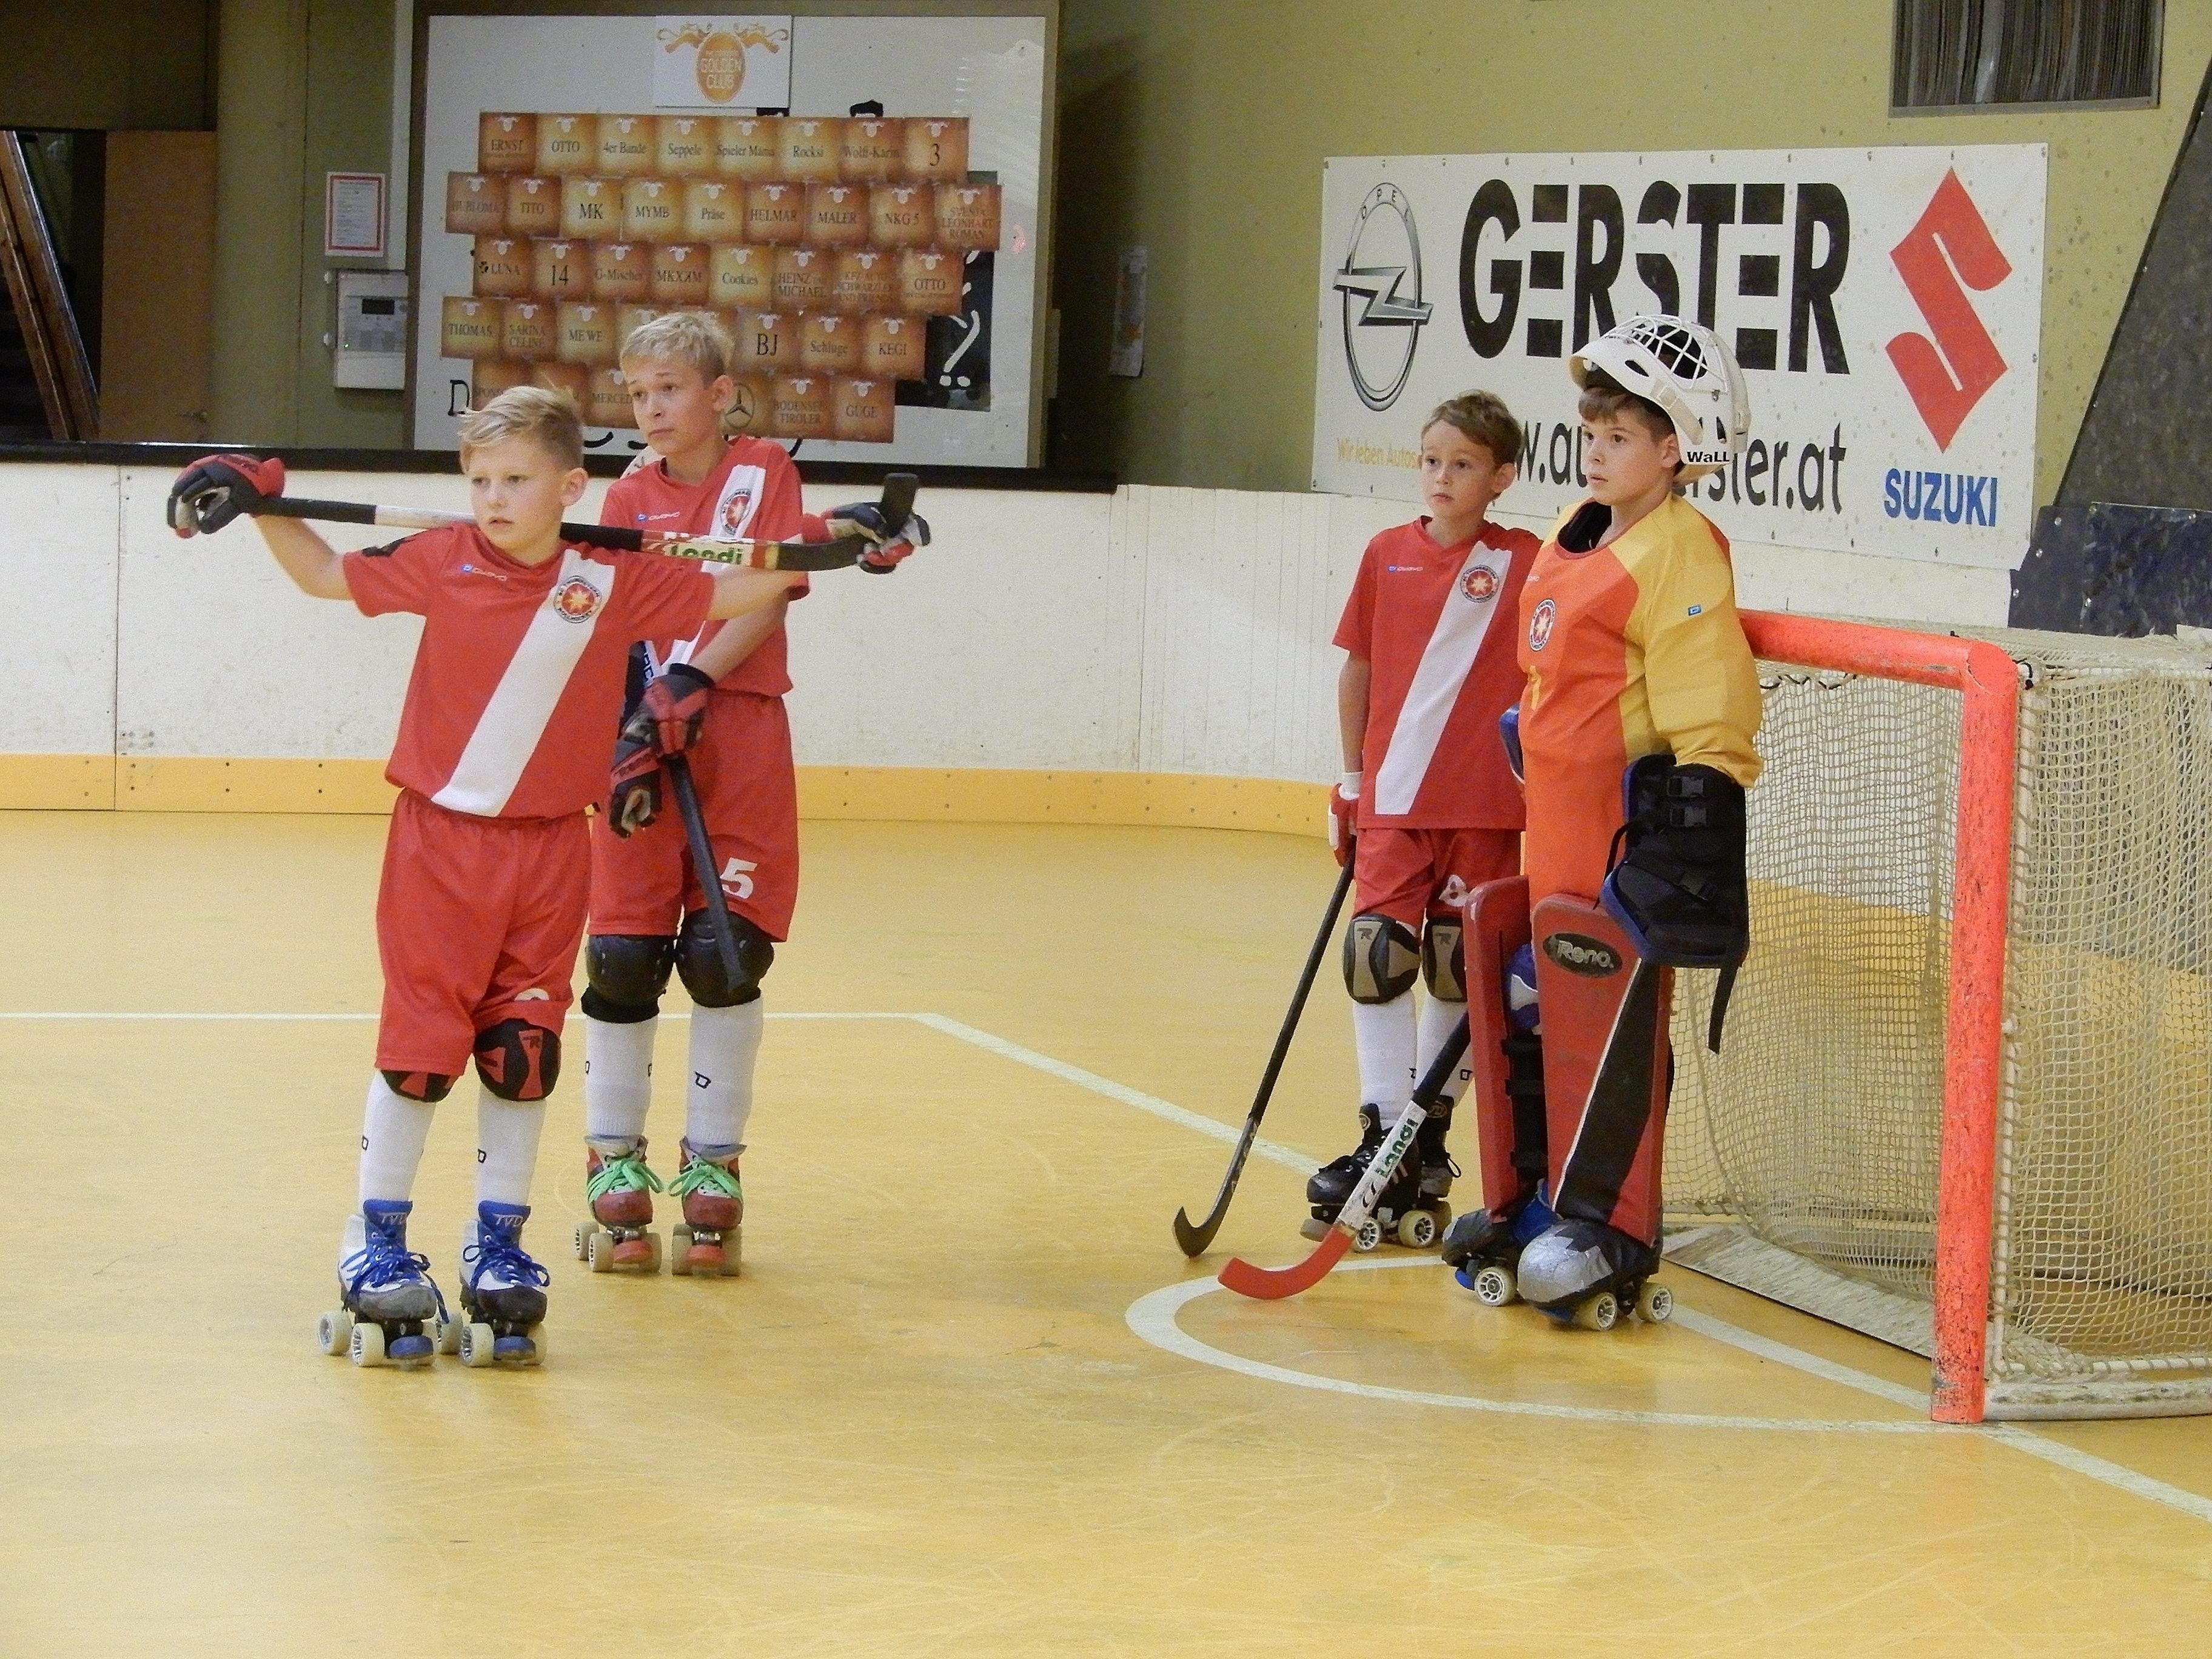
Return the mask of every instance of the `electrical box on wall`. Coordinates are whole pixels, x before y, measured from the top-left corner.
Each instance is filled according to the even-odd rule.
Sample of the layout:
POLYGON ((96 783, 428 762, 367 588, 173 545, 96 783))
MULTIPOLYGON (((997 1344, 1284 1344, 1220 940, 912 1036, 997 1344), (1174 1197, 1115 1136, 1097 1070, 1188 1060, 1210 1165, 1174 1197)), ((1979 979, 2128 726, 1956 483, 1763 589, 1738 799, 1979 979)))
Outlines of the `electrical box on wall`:
POLYGON ((335 273, 338 312, 333 359, 333 385, 339 387, 404 390, 408 348, 409 277, 405 271, 341 270, 335 273))

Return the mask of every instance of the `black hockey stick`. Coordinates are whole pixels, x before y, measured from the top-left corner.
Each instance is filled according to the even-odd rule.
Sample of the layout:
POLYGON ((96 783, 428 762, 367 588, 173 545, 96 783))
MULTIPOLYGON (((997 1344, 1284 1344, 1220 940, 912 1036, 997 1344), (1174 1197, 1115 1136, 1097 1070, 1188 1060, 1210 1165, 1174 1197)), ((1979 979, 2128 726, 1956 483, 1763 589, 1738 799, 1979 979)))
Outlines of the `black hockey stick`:
POLYGON ((702 889, 717 950, 727 984, 734 988, 744 979, 735 933, 688 758, 679 751, 662 758, 684 828, 696 873, 702 889))
POLYGON ((1311 988, 1353 878, 1354 860, 1348 852, 1318 933, 1308 957, 1224 1177, 1210 1213, 1194 1226, 1182 1208, 1173 1219, 1176 1241, 1187 1257, 1196 1257, 1206 1250, 1221 1224, 1251 1149, 1311 988))

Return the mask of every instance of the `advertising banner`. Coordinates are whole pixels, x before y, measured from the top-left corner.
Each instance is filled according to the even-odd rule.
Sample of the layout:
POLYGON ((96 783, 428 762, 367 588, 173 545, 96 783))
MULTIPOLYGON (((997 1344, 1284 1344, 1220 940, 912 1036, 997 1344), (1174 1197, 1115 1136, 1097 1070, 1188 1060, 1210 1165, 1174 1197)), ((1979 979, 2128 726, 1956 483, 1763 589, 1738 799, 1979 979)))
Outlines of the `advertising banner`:
POLYGON ((1711 325, 1735 353, 1750 392, 1750 444, 1734 468, 1692 485, 1692 498, 1736 540, 2013 568, 2025 553, 2032 522, 2047 164, 2043 145, 1818 150, 1480 155, 1333 159, 1325 163, 1313 487, 1334 492, 1418 500, 1415 466, 1420 420, 1437 402, 1476 386, 1499 393, 1526 428, 1520 482, 1501 505, 1519 514, 1548 518, 1580 499, 1579 432, 1566 358, 1594 335, 1640 312, 1671 312, 1711 325))

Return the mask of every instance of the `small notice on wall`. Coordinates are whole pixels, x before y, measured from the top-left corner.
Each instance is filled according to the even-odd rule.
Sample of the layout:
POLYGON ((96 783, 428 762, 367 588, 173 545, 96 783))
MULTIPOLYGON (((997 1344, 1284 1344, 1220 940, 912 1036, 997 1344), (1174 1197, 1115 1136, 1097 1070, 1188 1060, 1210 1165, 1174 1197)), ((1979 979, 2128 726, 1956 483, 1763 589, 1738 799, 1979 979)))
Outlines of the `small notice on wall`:
POLYGON ((1147 251, 1143 246, 1122 249, 1118 263, 1109 374, 1125 378, 1140 378, 1143 368, 1146 301, 1147 251))
POLYGON ((707 16, 664 15, 658 18, 653 79, 656 109, 784 109, 790 106, 792 20, 788 15, 707 16))
POLYGON ((383 258, 386 251, 385 194, 386 179, 383 173, 326 172, 325 257, 383 258))

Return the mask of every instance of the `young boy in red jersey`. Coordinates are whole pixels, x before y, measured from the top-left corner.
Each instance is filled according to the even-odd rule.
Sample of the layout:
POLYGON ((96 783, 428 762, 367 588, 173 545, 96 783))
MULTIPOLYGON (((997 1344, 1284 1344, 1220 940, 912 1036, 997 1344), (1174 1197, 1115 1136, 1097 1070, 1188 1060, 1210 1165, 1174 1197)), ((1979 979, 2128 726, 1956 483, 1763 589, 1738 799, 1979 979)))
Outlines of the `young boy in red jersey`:
MULTIPOLYGON (((1662 1138, 1669 1080, 1668 1000, 1674 967, 1732 969, 1748 944, 1744 799, 1761 765, 1753 744, 1763 712, 1755 664, 1736 613, 1727 538, 1678 490, 1742 451, 1748 404, 1736 365, 1712 330, 1668 316, 1631 319, 1583 347, 1569 363, 1579 396, 1589 497, 1565 513, 1541 550, 1522 593, 1518 662, 1527 679, 1511 727, 1526 763, 1526 886, 1514 883, 1540 1012, 1543 1112, 1518 1130, 1498 1091, 1481 1089, 1484 1147, 1509 1143, 1548 1176, 1549 1214, 1530 1185, 1452 1224, 1443 1254, 1486 1302, 1523 1297, 1545 1310, 1601 1329, 1629 1303, 1648 1318, 1664 1318, 1672 1297, 1649 1279, 1660 1261, 1662 1138)), ((1486 893, 1471 908, 1471 950, 1496 897, 1486 893)))
MULTIPOLYGON (((1340 861, 1353 858, 1357 911, 1346 933, 1342 966, 1352 1000, 1361 1083, 1361 1139, 1356 1150, 1320 1168, 1308 1185, 1314 1237, 1332 1222, 1410 1097, 1413 1087, 1466 1013, 1460 910, 1472 889, 1517 871, 1523 806, 1498 734, 1498 719, 1520 691, 1511 623, 1539 543, 1532 533, 1490 523, 1486 511, 1516 478, 1522 429, 1499 398, 1477 390, 1435 409, 1421 434, 1420 481, 1428 515, 1379 534, 1367 547, 1334 642, 1348 653, 1338 684, 1345 777, 1330 799, 1330 842, 1340 861), (1429 992, 1417 1009, 1413 987, 1418 974, 1429 992)), ((1384 1228, 1417 1211, 1440 1211, 1455 1172, 1444 1147, 1451 1104, 1468 1076, 1463 1067, 1377 1206, 1384 1228)))
MULTIPOLYGON (((263 515, 254 522, 284 572, 310 597, 352 601, 365 615, 414 612, 425 622, 386 777, 401 789, 388 836, 376 917, 386 988, 362 1140, 358 1206, 346 1219, 338 1259, 343 1310, 323 1319, 325 1352, 350 1351, 356 1363, 425 1364, 448 1331, 467 1364, 538 1364, 548 1276, 520 1243, 547 1095, 554 1085, 588 889, 586 811, 603 789, 607 723, 621 705, 629 644, 641 636, 690 634, 708 617, 738 618, 777 604, 794 577, 563 544, 559 524, 586 489, 579 422, 568 400, 533 387, 505 392, 461 423, 460 452, 476 523, 418 533, 389 546, 341 555, 301 520, 263 515), (405 1243, 411 1190, 433 1116, 472 1057, 480 1077, 476 1216, 465 1236, 459 1271, 466 1328, 449 1325, 425 1260, 405 1243)), ((216 529, 283 492, 283 463, 228 454, 195 462, 172 489, 170 520, 184 533, 216 529)))
MULTIPOLYGON (((659 1267, 657 1242, 647 1232, 659 1180, 646 1164, 645 1128, 659 1000, 673 971, 691 995, 685 1138, 671 1191, 684 1211, 671 1264, 676 1273, 736 1273, 743 1209, 739 1164, 765 1017, 759 984, 789 930, 798 887, 796 779, 783 695, 790 690, 784 622, 788 602, 808 592, 803 579, 750 617, 698 630, 666 630, 640 648, 637 709, 624 728, 609 811, 592 829, 591 916, 585 1013, 586 1194, 593 1218, 577 1228, 577 1249, 594 1267, 659 1267), (661 761, 678 754, 689 762, 711 842, 714 872, 694 869, 684 824, 659 799, 661 761), (737 936, 739 975, 729 976, 714 939, 702 882, 719 881, 737 936)), ((928 535, 920 520, 888 526, 868 505, 836 508, 827 526, 805 517, 797 471, 781 446, 751 436, 725 437, 721 424, 736 393, 727 371, 732 346, 718 323, 696 313, 668 313, 641 325, 623 343, 621 362, 649 454, 607 491, 601 522, 684 534, 786 539, 857 532, 877 544, 866 566, 885 569, 928 535)))

